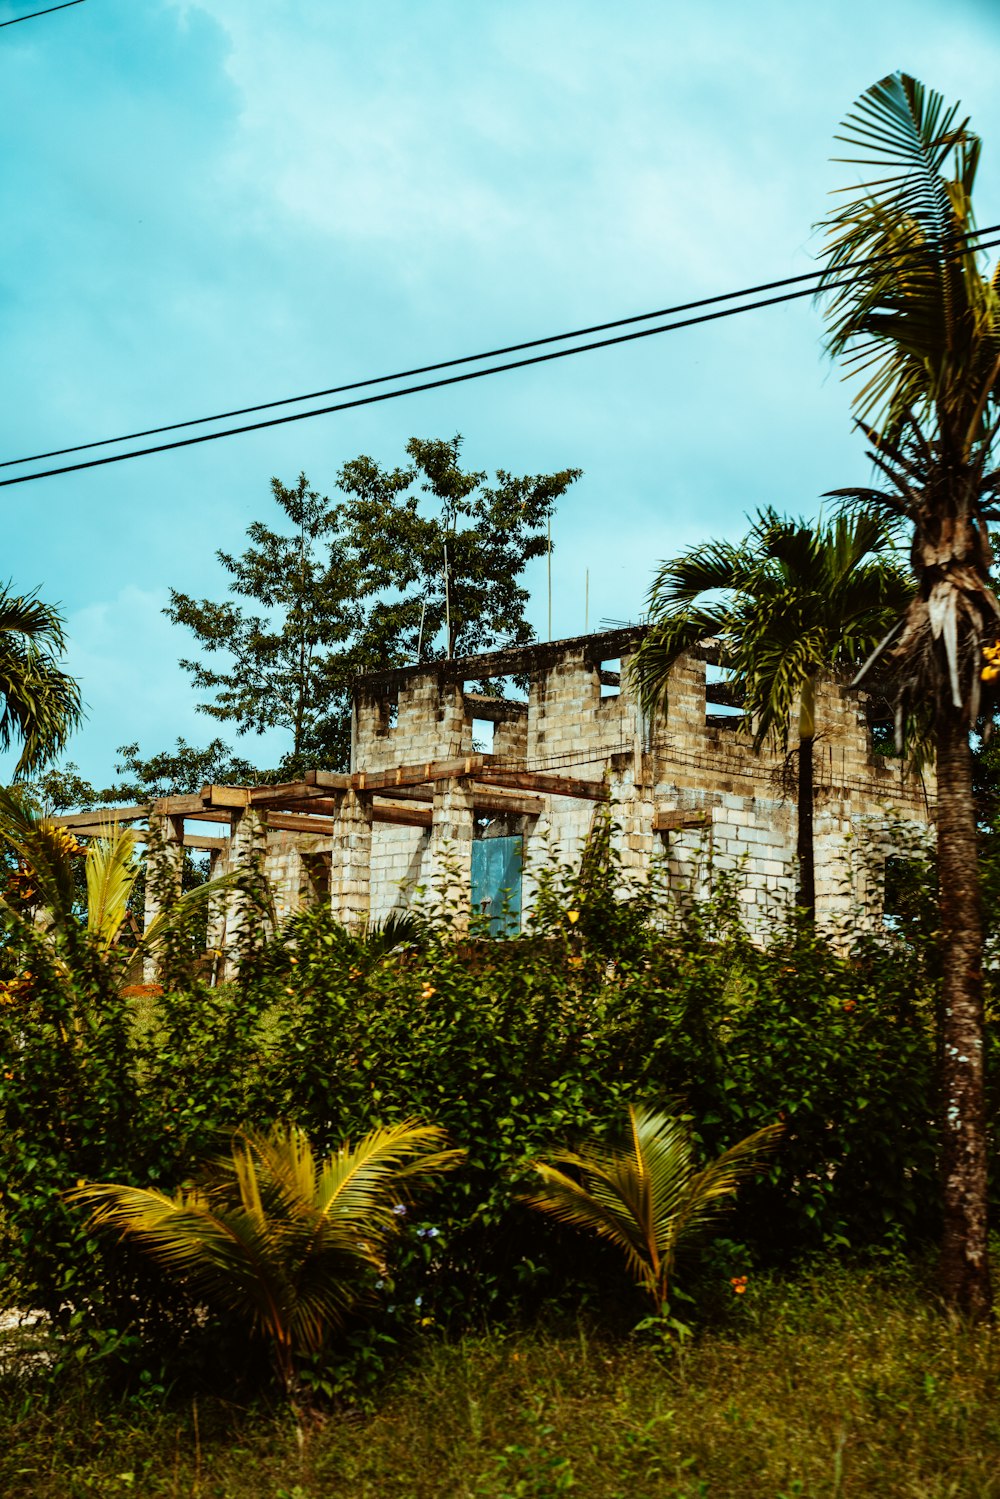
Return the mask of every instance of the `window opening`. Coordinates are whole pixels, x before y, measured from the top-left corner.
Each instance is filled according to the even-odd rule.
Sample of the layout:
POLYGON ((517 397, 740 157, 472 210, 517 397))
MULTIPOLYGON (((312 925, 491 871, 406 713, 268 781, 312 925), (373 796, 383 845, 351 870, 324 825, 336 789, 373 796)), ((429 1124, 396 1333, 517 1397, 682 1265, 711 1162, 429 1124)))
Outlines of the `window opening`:
POLYGON ((474 717, 472 721, 472 748, 475 753, 491 754, 493 752, 494 734, 495 726, 493 720, 474 717))

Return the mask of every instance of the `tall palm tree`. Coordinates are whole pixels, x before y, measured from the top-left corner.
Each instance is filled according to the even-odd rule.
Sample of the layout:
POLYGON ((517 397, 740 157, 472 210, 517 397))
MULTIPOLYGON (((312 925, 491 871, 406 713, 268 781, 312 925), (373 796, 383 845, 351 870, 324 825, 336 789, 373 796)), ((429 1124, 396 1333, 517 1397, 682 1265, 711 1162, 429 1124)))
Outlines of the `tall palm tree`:
POLYGON ((198 1183, 169 1196, 157 1190, 117 1184, 85 1184, 66 1193, 67 1201, 90 1210, 90 1224, 128 1237, 207 1302, 241 1315, 251 1331, 269 1340, 285 1393, 294 1395, 296 1357, 319 1349, 327 1336, 365 1296, 365 1270, 382 1268, 388 1242, 401 1226, 398 1209, 413 1185, 457 1166, 465 1152, 447 1149, 444 1131, 409 1120, 393 1127, 376 1128, 353 1146, 348 1142, 323 1160, 317 1160, 305 1132, 296 1125, 276 1125, 269 1133, 238 1131, 227 1154, 205 1165, 198 1183))
POLYGON ((906 74, 896 73, 871 86, 858 100, 838 136, 853 153, 845 160, 872 171, 825 220, 829 347, 862 382, 854 408, 887 487, 845 492, 910 524, 916 593, 877 653, 895 679, 898 737, 914 714, 931 728, 936 745, 938 858, 943 962, 941 1025, 944 1225, 941 1268, 943 1292, 954 1305, 974 1316, 985 1316, 991 1305, 986 1216, 987 1188, 983 1074, 982 936, 970 734, 984 708, 991 716, 997 693, 982 654, 1000 638, 1000 607, 990 587, 988 521, 997 517, 1000 476, 990 465, 1000 422, 1000 264, 990 270, 976 244, 972 197, 982 144, 958 109, 906 74))
POLYGON ((620 1249, 636 1282, 652 1300, 656 1316, 666 1316, 670 1287, 678 1253, 711 1229, 741 1182, 758 1170, 765 1153, 776 1146, 784 1128, 779 1122, 758 1130, 704 1166, 698 1166, 689 1127, 681 1118, 630 1105, 628 1139, 624 1149, 589 1144, 577 1152, 562 1152, 555 1157, 561 1166, 539 1158, 530 1163, 542 1180, 537 1190, 520 1198, 525 1205, 610 1241, 620 1249))
POLYGON ((710 541, 661 566, 649 598, 650 627, 633 659, 632 675, 644 705, 653 712, 666 706, 670 672, 681 653, 709 639, 717 643, 720 664, 730 672, 734 691, 744 704, 746 725, 759 752, 768 741, 786 750, 793 724, 797 725, 799 902, 811 920, 815 913, 813 834, 817 680, 823 674, 858 667, 912 594, 912 582, 893 557, 890 531, 882 520, 861 511, 815 526, 781 517, 771 508, 761 511, 743 542, 710 541))
POLYGON ((41 602, 35 595, 17 596, 0 586, 0 750, 7 751, 13 742, 21 744, 21 753, 12 775, 15 780, 38 770, 65 746, 70 733, 81 720, 81 703, 78 685, 56 664, 65 647, 63 620, 58 611, 41 602))

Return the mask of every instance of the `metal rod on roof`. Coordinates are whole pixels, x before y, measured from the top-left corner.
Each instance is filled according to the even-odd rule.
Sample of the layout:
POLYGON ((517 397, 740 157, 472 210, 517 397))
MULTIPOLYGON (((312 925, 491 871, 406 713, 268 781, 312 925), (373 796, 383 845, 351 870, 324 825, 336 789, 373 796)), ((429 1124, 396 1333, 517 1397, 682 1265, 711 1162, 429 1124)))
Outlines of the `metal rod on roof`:
POLYGON ((589 633, 589 567, 585 573, 585 634, 589 633))
POLYGON ((447 542, 443 542, 444 560, 444 580, 446 615, 446 659, 451 659, 450 599, 447 542))
POLYGON ((422 638, 425 620, 426 606, 426 594, 422 600, 422 604, 417 646, 413 665, 419 665, 422 647, 422 638))
POLYGON ((548 588, 548 641, 552 642, 552 580, 551 557, 552 551, 551 528, 551 511, 547 520, 547 566, 548 588))

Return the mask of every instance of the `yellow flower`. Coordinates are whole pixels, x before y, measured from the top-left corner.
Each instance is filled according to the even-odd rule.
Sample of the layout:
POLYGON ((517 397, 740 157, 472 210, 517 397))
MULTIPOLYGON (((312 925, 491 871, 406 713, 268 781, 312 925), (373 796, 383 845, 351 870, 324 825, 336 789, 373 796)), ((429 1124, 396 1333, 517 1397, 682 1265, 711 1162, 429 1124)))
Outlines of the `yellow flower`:
POLYGON ((579 920, 579 910, 570 910, 567 914, 568 921, 572 924, 574 924, 579 920))
POLYGON ((422 989, 422 998, 427 1000, 433 997, 436 993, 436 989, 428 983, 425 983, 422 989))

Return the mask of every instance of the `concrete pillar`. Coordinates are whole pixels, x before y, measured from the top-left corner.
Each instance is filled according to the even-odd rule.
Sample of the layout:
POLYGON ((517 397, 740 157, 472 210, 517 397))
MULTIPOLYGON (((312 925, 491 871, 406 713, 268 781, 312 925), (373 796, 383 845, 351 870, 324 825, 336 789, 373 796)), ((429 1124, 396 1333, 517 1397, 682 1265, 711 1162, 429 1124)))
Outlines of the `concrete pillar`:
POLYGON ((612 799, 611 816, 619 831, 614 834, 614 843, 620 855, 623 873, 631 879, 648 880, 654 854, 655 836, 653 830, 654 800, 652 785, 635 782, 633 774, 629 771, 618 781, 613 781, 610 789, 612 799))
MULTIPOLYGON (((236 888, 226 892, 224 921, 225 941, 219 944, 224 950, 223 975, 226 980, 236 979, 239 968, 239 949, 253 929, 266 919, 259 903, 244 891, 236 888)), ((248 807, 233 813, 228 860, 229 872, 242 871, 249 875, 262 874, 267 837, 266 825, 258 811, 248 807)))
MULTIPOLYGON (((180 895, 183 869, 183 856, 184 818, 151 813, 148 820, 149 838, 147 849, 144 918, 144 932, 149 930, 155 920, 180 895)), ((159 970, 159 961, 154 953, 148 953, 143 962, 143 978, 146 983, 156 982, 159 970)))
POLYGON ((371 869, 372 809, 370 799, 363 798, 353 791, 347 791, 343 796, 335 818, 332 842, 330 892, 331 911, 336 920, 352 930, 363 931, 369 919, 371 904, 371 869))
POLYGON ((471 876, 474 811, 472 783, 465 779, 451 779, 435 783, 429 846, 425 863, 427 899, 432 910, 441 912, 455 929, 464 930, 468 926, 471 898, 471 876))

